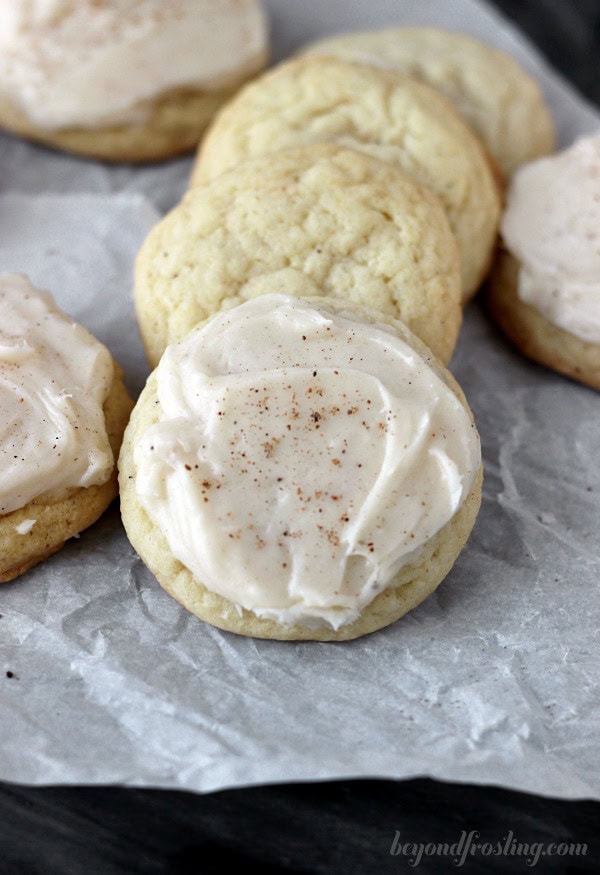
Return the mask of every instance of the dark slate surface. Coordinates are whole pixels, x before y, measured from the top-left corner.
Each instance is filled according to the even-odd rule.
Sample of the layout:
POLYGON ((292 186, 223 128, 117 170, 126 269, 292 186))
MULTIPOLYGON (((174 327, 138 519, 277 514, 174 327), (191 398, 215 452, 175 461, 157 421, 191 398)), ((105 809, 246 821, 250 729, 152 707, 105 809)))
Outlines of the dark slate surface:
POLYGON ((256 862, 261 873, 277 872, 358 875, 371 875, 415 871, 428 874, 463 870, 470 875, 496 872, 504 875, 532 871, 556 875, 599 872, 598 802, 566 803, 498 789, 456 785, 424 780, 402 782, 364 781, 261 787, 198 796, 181 792, 143 791, 118 788, 34 789, 6 787, 0 795, 1 872, 46 875, 207 875, 230 866, 234 872, 246 872, 256 862), (479 831, 478 842, 504 843, 510 831, 520 843, 588 843, 588 856, 545 857, 533 868, 520 856, 470 857, 461 868, 453 864, 451 857, 424 857, 418 867, 411 868, 407 856, 391 856, 390 851, 397 829, 406 843, 456 843, 463 832, 479 831))
MULTIPOLYGON (((559 801, 499 789, 417 780, 402 782, 380 781, 350 781, 305 785, 285 785, 222 792, 200 796, 180 792, 146 791, 117 788, 28 788, 0 784, 0 873, 8 875, 185 875, 218 872, 228 867, 243 872, 258 863, 260 872, 333 873, 443 872, 461 869, 471 874, 529 872, 570 874, 600 872, 600 803, 559 801), (407 856, 389 854, 397 830, 403 843, 454 843, 473 830, 480 832, 477 842, 526 843, 587 843, 587 856, 542 856, 534 867, 522 855, 471 856, 459 867, 447 856, 424 856, 418 866, 410 867, 407 856)), ((600 0, 497 0, 496 5, 519 24, 557 69, 561 70, 588 98, 600 104, 600 81, 597 58, 600 53, 600 0)))

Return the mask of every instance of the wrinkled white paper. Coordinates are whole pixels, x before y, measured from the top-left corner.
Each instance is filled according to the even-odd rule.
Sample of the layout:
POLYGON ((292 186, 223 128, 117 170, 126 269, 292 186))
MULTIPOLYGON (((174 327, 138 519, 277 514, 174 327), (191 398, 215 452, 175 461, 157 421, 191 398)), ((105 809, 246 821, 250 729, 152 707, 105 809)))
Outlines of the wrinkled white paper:
MULTIPOLYGON (((0 779, 32 783, 101 783, 160 786, 202 791, 255 783, 365 776, 404 778, 422 774, 453 781, 489 783, 560 797, 600 797, 598 715, 597 589, 600 567, 600 395, 523 360, 498 334, 475 303, 469 309, 453 368, 472 405, 482 436, 486 472, 483 507, 475 531, 449 577, 427 602, 389 629, 343 645, 255 641, 220 632, 189 615, 165 594, 129 546, 114 506, 100 522, 21 579, 0 589, 0 779)), ((149 228, 183 193, 190 167, 188 158, 149 168, 110 167, 62 155, 0 135, 0 269, 27 272, 37 284, 52 291, 61 306, 100 337, 124 366, 131 391, 138 392, 147 374, 130 296, 133 257, 149 228)), ((402 23, 440 24, 471 32, 513 53, 542 82, 558 123, 562 145, 599 126, 600 116, 575 95, 507 24, 475 0, 370 0, 271 0, 276 58, 289 54, 306 40, 337 31, 402 23)))

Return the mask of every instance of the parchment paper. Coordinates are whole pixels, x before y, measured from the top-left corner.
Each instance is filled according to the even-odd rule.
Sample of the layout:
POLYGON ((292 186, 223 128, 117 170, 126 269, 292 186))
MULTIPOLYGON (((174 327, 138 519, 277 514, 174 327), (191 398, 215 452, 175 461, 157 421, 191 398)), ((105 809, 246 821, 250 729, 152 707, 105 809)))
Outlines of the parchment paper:
MULTIPOLYGON (((524 361, 495 331, 476 304, 469 308, 453 368, 470 401, 482 436, 486 474, 483 506, 475 531, 449 577, 426 603, 389 629, 345 645, 252 641, 217 631, 188 614, 164 593, 128 544, 114 506, 100 522, 32 572, 0 590, 0 779, 34 783, 113 783, 207 790, 246 784, 359 776, 409 777, 423 774, 454 781, 494 784, 567 798, 600 797, 597 585, 600 568, 600 395, 524 361)), ((4 135, 0 137, 0 269, 25 271, 107 344, 125 368, 130 389, 137 393, 147 374, 131 302, 131 262, 148 229, 184 190, 191 161, 182 160, 150 168, 110 167, 53 153, 4 135)), ((496 14, 473 0, 398 2, 391 0, 270 0, 277 58, 289 53, 306 40, 337 31, 399 23, 436 23, 471 32, 513 53, 542 82, 558 123, 562 144, 599 127, 599 116, 541 63, 539 56, 496 14)))

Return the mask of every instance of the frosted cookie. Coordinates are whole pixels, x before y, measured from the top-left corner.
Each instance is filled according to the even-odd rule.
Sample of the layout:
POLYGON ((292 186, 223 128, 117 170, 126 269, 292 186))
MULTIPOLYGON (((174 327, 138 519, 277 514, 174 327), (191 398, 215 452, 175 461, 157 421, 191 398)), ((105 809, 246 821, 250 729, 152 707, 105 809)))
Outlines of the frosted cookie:
POLYGON ((405 322, 445 363, 452 355, 461 321, 459 260, 455 242, 439 200, 400 170, 369 156, 327 143, 249 160, 205 186, 197 186, 149 235, 138 256, 135 277, 135 302, 142 336, 151 365, 155 366, 166 346, 182 338, 190 329, 216 311, 269 291, 299 296, 332 295, 374 307, 405 322))
POLYGON ((494 248, 500 212, 499 189, 488 158, 479 140, 446 100, 432 89, 398 73, 328 58, 313 57, 298 59, 277 68, 241 91, 218 116, 203 142, 192 184, 203 183, 248 157, 315 142, 332 141, 360 150, 403 169, 438 195, 445 208, 461 254, 463 293, 465 300, 476 291, 488 269, 494 248))
POLYGON ((23 275, 0 274, 0 582, 10 581, 59 549, 65 541, 93 523, 117 494, 116 459, 132 405, 122 381, 120 370, 105 347, 57 308, 49 294, 35 290, 23 275))
POLYGON ((488 300, 491 314, 506 333, 526 355, 554 369, 600 390, 600 134, 580 140, 568 149, 553 157, 541 159, 521 169, 515 176, 509 191, 507 209, 502 222, 502 237, 507 251, 501 254, 490 282, 488 300))
POLYGON ((348 61, 373 65, 397 70, 425 82, 444 94, 479 135, 507 179, 520 165, 552 152, 555 146, 554 126, 539 86, 512 57, 466 35, 432 28, 392 28, 379 31, 350 33, 312 43, 305 49, 306 53, 338 57, 348 61))
POLYGON ((219 314, 166 351, 137 403, 125 436, 119 462, 122 516, 130 541, 164 588, 190 611, 221 629, 262 638, 333 640, 353 639, 392 623, 428 596, 449 571, 472 529, 482 493, 479 438, 462 393, 451 376, 403 324, 378 313, 331 299, 303 299, 268 294, 219 314))
POLYGON ((15 0, 0 4, 0 126, 47 145, 88 156, 113 161, 153 161, 192 150, 215 112, 242 84, 266 64, 268 41, 266 17, 258 0, 112 0, 15 0))

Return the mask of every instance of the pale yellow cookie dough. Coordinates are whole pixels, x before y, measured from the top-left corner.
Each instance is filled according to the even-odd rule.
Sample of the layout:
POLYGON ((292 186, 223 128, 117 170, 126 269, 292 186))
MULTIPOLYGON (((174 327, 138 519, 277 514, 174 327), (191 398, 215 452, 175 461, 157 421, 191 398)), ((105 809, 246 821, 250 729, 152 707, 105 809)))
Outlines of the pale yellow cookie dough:
POLYGON ((266 51, 227 88, 214 91, 187 89, 172 90, 137 107, 144 117, 144 122, 90 128, 76 127, 53 130, 43 129, 37 126, 16 106, 0 94, 0 127, 44 145, 92 158, 113 162, 149 162, 161 160, 191 151, 196 147, 203 133, 215 114, 235 93, 239 87, 267 63, 266 51))
POLYGON ((489 268, 495 243, 500 213, 500 190, 491 162, 480 141, 446 99, 429 87, 395 71, 359 65, 333 58, 313 56, 291 61, 264 75, 241 91, 218 115, 202 144, 192 181, 193 185, 205 182, 249 157, 316 142, 331 141, 360 150, 403 169, 438 195, 445 208, 461 254, 463 299, 467 300, 477 290, 489 268))
POLYGON ((445 95, 479 135, 507 179, 521 165, 553 151, 555 147, 555 134, 553 122, 538 84, 512 57, 464 34, 431 28, 391 28, 385 30, 344 34, 313 43, 304 49, 306 53, 338 57, 351 62, 370 64, 398 70, 430 85, 445 95))
POLYGON ((536 308, 522 300, 518 294, 518 280, 519 262, 504 250, 499 255, 488 285, 487 298, 488 308, 492 317, 518 348, 528 357, 591 387, 600 390, 600 346, 583 340, 552 323, 536 308))
MULTIPOLYGON (((258 618, 253 612, 237 608, 232 602, 210 591, 181 563, 174 557, 162 532, 152 521, 138 500, 135 486, 136 468, 133 455, 140 436, 160 418, 157 402, 156 377, 152 374, 134 410, 125 434, 119 462, 119 481, 123 522, 131 543, 165 590, 196 616, 221 629, 252 637, 291 640, 343 641, 359 637, 391 624, 423 601, 447 575, 467 540, 475 522, 481 501, 482 470, 478 475, 466 500, 451 520, 428 542, 415 562, 403 568, 387 588, 366 607, 358 619, 336 631, 328 627, 310 628, 298 625, 286 626, 273 620, 258 618)), ((402 323, 375 312, 343 302, 320 298, 315 302, 333 312, 349 314, 371 324, 386 324, 394 327, 401 338, 410 343, 454 392, 468 410, 468 406, 460 388, 449 372, 441 366, 418 339, 410 334, 402 323)))
POLYGON ((190 329, 216 311, 267 292, 301 296, 334 296, 365 304, 404 321, 446 363, 453 352, 461 322, 459 256, 443 210, 436 197, 398 169, 367 155, 330 144, 322 144, 265 156, 242 164, 207 185, 190 190, 180 205, 152 230, 136 259, 135 302, 143 341, 151 366, 156 365, 166 346, 182 338, 190 329))
POLYGON ((66 541, 94 523, 118 494, 116 464, 124 430, 133 406, 123 382, 121 369, 115 363, 115 371, 111 389, 104 405, 107 432, 115 460, 114 469, 109 480, 105 484, 69 490, 57 497, 40 496, 23 507, 4 515, 0 515, 0 584, 12 580, 60 549, 66 541), (34 525, 23 534, 19 534, 18 527, 30 520, 35 520, 34 525))

